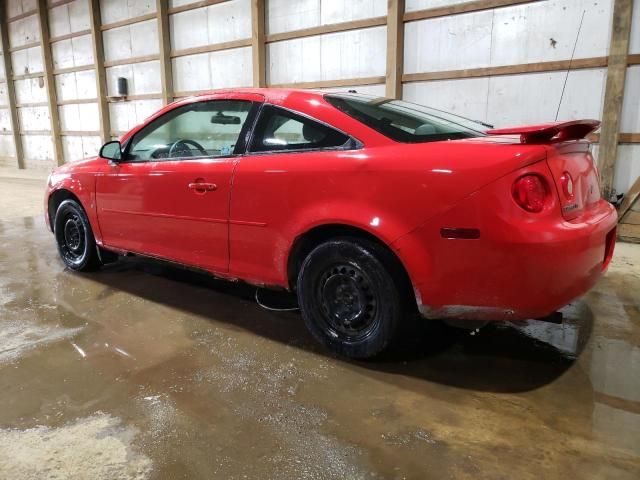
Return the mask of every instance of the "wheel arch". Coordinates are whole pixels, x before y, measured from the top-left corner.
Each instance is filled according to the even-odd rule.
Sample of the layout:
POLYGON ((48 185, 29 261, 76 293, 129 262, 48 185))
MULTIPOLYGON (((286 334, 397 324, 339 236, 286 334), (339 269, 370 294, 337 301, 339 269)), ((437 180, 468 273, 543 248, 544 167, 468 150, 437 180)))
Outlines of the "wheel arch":
POLYGON ((289 251, 287 262, 287 277, 288 285, 291 290, 295 289, 296 282, 299 271, 304 260, 313 249, 322 243, 331 239, 341 237, 348 237, 365 239, 375 243, 389 253, 392 261, 396 262, 396 266, 401 276, 401 280, 412 293, 412 298, 415 300, 414 290, 412 280, 404 263, 396 251, 387 243, 379 237, 369 231, 359 227, 343 223, 331 223, 314 226, 296 237, 289 251))
POLYGON ((84 209, 86 214, 86 209, 77 195, 65 188, 61 188, 56 190, 49 195, 47 208, 48 210, 48 217, 49 225, 52 231, 54 231, 55 217, 56 212, 60 204, 64 201, 70 199, 74 200, 84 209))

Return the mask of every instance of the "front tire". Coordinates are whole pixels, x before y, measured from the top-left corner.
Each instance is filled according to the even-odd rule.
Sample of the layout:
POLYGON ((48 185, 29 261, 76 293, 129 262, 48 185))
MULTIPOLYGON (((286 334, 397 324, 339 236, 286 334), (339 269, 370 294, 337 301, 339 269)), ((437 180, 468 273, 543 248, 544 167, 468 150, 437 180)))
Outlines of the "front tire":
POLYGON ((370 358, 386 350, 394 341, 399 325, 407 312, 406 286, 396 260, 389 251, 374 242, 357 238, 343 238, 325 242, 313 249, 303 262, 297 280, 298 301, 305 324, 317 340, 326 347, 342 355, 352 358, 370 358))
POLYGON ((54 222, 54 233, 60 257, 68 268, 77 271, 91 271, 97 269, 100 265, 95 241, 90 224, 82 207, 74 200, 70 199, 62 202, 57 209, 54 222))

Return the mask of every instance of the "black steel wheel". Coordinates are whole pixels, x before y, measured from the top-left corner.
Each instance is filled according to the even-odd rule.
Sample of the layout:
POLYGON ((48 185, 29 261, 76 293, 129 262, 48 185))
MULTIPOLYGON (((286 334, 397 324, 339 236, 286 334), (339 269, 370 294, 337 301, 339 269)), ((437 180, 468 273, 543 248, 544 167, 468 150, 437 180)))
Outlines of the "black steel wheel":
POLYGON ((335 352, 353 358, 366 358, 374 356, 385 350, 393 342, 398 326, 406 312, 406 293, 403 278, 391 253, 376 243, 364 239, 344 238, 325 242, 311 251, 302 264, 297 281, 297 291, 300 308, 307 327, 318 341, 335 352))
POLYGON ((96 269, 100 264, 94 237, 89 223, 83 208, 74 200, 69 199, 62 202, 57 209, 54 222, 54 231, 59 253, 63 261, 68 268, 79 271, 87 271, 96 269))

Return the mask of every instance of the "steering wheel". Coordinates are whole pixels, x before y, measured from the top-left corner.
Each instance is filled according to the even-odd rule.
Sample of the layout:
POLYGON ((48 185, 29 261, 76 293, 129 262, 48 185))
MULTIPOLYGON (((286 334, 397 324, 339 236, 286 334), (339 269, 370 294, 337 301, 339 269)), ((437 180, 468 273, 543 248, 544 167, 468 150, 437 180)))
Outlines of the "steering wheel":
POLYGON ((192 151, 189 147, 190 145, 197 149, 203 156, 207 156, 208 154, 204 148, 197 142, 193 140, 185 139, 180 139, 173 143, 170 147, 168 153, 168 158, 172 158, 174 155, 174 153, 179 153, 180 156, 193 156, 192 151))

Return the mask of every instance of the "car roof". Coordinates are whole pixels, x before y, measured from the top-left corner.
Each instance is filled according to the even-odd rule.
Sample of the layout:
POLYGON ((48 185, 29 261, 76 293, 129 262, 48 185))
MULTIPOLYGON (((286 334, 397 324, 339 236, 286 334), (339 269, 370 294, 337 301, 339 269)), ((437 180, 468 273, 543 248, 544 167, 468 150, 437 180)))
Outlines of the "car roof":
POLYGON ((354 89, 348 90, 344 89, 326 90, 291 88, 265 87, 241 87, 237 88, 228 88, 203 91, 189 97, 190 98, 206 97, 212 95, 216 95, 228 93, 242 93, 263 95, 268 103, 285 104, 289 97, 294 96, 298 99, 310 99, 322 97, 326 94, 339 93, 355 93, 354 89))

